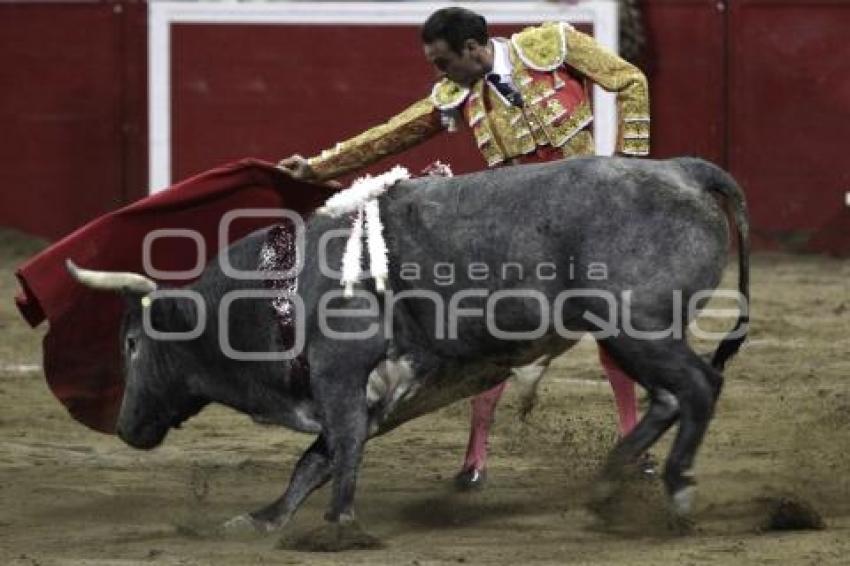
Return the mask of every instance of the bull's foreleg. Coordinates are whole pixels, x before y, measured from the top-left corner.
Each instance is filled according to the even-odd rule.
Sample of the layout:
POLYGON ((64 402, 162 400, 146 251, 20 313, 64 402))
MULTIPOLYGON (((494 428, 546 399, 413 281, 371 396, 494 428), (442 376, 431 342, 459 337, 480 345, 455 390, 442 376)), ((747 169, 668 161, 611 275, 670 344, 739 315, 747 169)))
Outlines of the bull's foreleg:
POLYGON ((254 532, 264 533, 278 530, 286 525, 309 494, 326 483, 330 477, 331 463, 326 442, 323 436, 319 436, 301 457, 296 465, 285 493, 274 502, 256 511, 235 517, 224 524, 224 530, 229 533, 254 532))
POLYGON ((368 376, 374 365, 356 357, 363 354, 362 350, 354 355, 341 355, 337 352, 311 358, 311 384, 314 398, 318 405, 322 416, 323 435, 326 439, 330 460, 330 476, 333 482, 330 506, 324 517, 330 523, 319 532, 312 534, 322 549, 335 550, 375 547, 380 545, 379 541, 361 530, 355 519, 354 501, 358 474, 368 434, 369 419, 366 393, 368 376))
POLYGON ((368 432, 368 417, 365 382, 362 387, 351 388, 346 386, 347 376, 338 374, 330 376, 317 376, 314 380, 314 390, 323 415, 323 427, 330 451, 333 488, 330 507, 325 517, 330 522, 345 522, 354 519, 354 499, 357 477, 368 432))

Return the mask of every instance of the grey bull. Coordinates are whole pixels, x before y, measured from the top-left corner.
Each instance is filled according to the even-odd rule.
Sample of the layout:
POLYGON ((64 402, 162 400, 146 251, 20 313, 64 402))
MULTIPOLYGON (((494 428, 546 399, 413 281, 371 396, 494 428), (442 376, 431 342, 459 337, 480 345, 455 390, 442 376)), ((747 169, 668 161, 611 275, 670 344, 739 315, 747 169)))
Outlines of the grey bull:
MULTIPOLYGON (((148 296, 157 285, 141 275, 93 272, 70 267, 83 284, 123 291, 128 302, 122 332, 127 382, 116 431, 125 442, 140 449, 158 446, 170 430, 215 401, 267 422, 318 435, 297 463, 285 493, 269 505, 228 522, 229 528, 276 529, 288 522, 309 493, 333 479, 327 519, 332 529, 354 528, 355 487, 365 442, 411 419, 494 386, 517 370, 566 352, 584 333, 592 333, 622 368, 648 392, 649 408, 637 427, 614 447, 601 473, 596 500, 609 498, 624 466, 638 459, 674 422, 680 425, 662 474, 674 510, 684 516, 690 509, 694 460, 721 390, 723 366, 745 340, 748 318, 748 220, 743 192, 726 172, 703 160, 688 158, 659 161, 610 158, 584 158, 538 165, 520 166, 450 178, 422 178, 400 182, 379 199, 391 268, 386 293, 377 293, 370 279, 364 280, 353 297, 343 297, 338 279, 325 268, 340 266, 345 240, 329 237, 350 223, 318 212, 307 221, 297 293, 306 364, 298 361, 234 359, 220 349, 223 334, 235 351, 281 352, 285 342, 268 299, 231 301, 226 320, 216 314, 223 297, 234 291, 262 291, 263 281, 227 278, 216 260, 190 288, 197 293, 209 314, 197 338, 178 341, 155 339, 144 332, 143 318, 160 331, 179 332, 198 327, 199 305, 185 298, 148 296), (734 327, 708 359, 695 354, 682 331, 718 284, 727 261, 730 228, 727 213, 737 225, 740 311, 734 327)), ((266 235, 262 230, 222 251, 237 269, 254 270, 266 235)))

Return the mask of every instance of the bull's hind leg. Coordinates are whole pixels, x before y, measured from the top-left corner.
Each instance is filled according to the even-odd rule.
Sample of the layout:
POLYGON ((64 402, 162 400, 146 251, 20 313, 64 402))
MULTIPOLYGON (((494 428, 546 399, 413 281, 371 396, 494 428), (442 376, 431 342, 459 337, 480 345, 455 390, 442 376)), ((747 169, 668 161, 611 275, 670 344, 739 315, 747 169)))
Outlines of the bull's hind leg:
POLYGON ((621 439, 609 455, 606 463, 605 476, 616 476, 629 464, 637 462, 640 456, 654 444, 674 423, 679 414, 678 407, 678 402, 673 394, 662 388, 649 389, 649 408, 644 416, 630 433, 621 439))
POLYGON ((606 343, 610 353, 625 370, 650 392, 650 409, 635 429, 617 445, 610 455, 604 470, 603 496, 626 463, 631 462, 658 440, 678 418, 679 430, 666 463, 663 478, 675 512, 680 516, 690 512, 694 484, 691 473, 696 453, 702 441, 712 415, 721 378, 717 372, 709 366, 682 340, 644 340, 621 337, 606 343))
POLYGON ((682 387, 673 391, 680 406, 679 428, 671 450, 666 462, 663 476, 668 493, 672 499, 674 511, 681 516, 689 514, 692 509, 694 486, 692 469, 697 451, 702 442, 712 416, 719 393, 722 377, 719 372, 708 365, 692 351, 688 349, 691 365, 686 378, 682 380, 682 387))
POLYGON ((253 512, 235 517, 224 524, 225 531, 234 534, 246 532, 269 532, 280 529, 288 523, 302 503, 312 492, 326 483, 330 477, 330 459, 324 437, 320 435, 301 457, 296 465, 285 493, 275 501, 267 506, 253 512))
POLYGON ((638 462, 640 457, 672 426, 678 416, 678 403, 673 395, 665 390, 657 389, 649 392, 650 405, 644 416, 628 435, 622 438, 610 453, 600 476, 594 487, 588 506, 593 511, 603 516, 607 516, 617 508, 626 476, 635 472, 634 464, 638 462))

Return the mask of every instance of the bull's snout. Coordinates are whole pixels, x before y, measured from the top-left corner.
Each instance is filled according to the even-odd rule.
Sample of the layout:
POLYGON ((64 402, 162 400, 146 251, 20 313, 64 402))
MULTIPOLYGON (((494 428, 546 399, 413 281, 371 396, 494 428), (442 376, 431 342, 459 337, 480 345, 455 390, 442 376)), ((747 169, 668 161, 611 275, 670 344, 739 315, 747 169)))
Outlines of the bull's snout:
POLYGON ((136 449, 149 450, 155 448, 161 444, 165 437, 167 432, 167 428, 161 431, 152 426, 133 427, 119 421, 116 427, 116 433, 120 439, 128 445, 136 449))

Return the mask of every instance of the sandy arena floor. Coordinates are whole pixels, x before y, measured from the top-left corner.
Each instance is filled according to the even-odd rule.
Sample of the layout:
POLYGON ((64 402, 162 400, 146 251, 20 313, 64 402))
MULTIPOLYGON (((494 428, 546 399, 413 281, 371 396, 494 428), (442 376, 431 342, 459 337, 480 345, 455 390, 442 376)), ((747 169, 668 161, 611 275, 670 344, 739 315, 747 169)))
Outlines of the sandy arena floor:
MULTIPOLYGON (((584 343, 558 361, 542 388, 542 401, 528 423, 520 423, 511 390, 501 406, 492 441, 489 486, 479 494, 456 494, 449 484, 465 449, 468 413, 466 401, 409 424, 369 445, 359 487, 358 510, 363 525, 387 545, 383 550, 325 554, 291 550, 293 543, 320 525, 328 490, 315 494, 285 533, 232 541, 211 533, 221 521, 270 501, 281 492, 294 462, 310 438, 279 429, 262 427, 224 408, 209 408, 151 453, 132 450, 113 437, 91 432, 71 420, 46 387, 38 366, 40 333, 29 330, 14 312, 12 268, 38 247, 37 243, 1 232, 0 249, 0 564, 412 564, 695 564, 850 564, 850 260, 763 254, 754 259, 751 340, 727 370, 726 388, 696 468, 699 485, 696 532, 680 537, 666 530, 659 485, 649 480, 635 486, 622 506, 623 520, 603 525, 583 507, 588 487, 603 456, 615 440, 614 411, 610 391, 596 362, 593 343, 584 343), (780 532, 764 529, 771 505, 782 496, 814 505, 827 523, 824 530, 780 532)), ((664 455, 669 438, 654 453, 664 455)), ((733 269, 725 285, 736 282, 733 269)))

